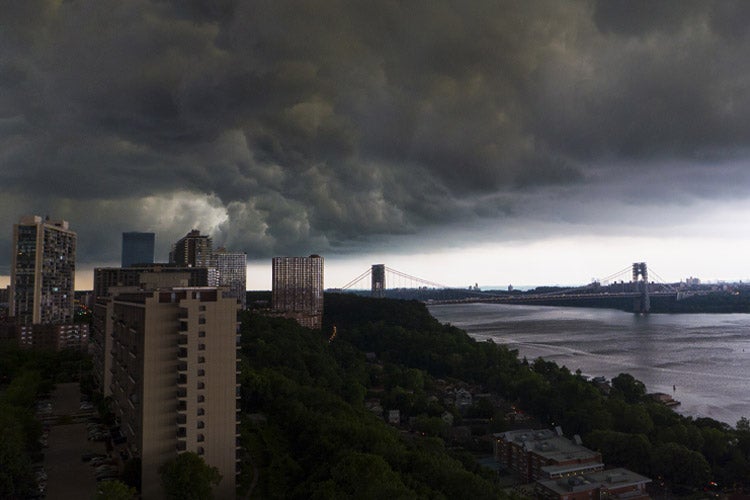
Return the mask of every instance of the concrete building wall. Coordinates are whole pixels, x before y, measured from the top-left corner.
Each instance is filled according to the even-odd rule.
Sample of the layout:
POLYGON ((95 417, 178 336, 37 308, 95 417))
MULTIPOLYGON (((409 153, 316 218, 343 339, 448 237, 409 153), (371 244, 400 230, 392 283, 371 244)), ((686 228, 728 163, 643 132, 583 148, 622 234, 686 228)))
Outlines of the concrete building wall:
POLYGON ((208 270, 204 268, 191 268, 165 264, 154 264, 150 266, 123 268, 94 268, 94 298, 106 298, 111 288, 116 287, 142 287, 146 289, 152 289, 166 287, 181 286, 185 287, 208 286, 208 270))
POLYGON ((200 288, 175 288, 144 292, 115 294, 110 300, 113 304, 113 335, 112 362, 114 369, 112 385, 117 414, 133 454, 142 460, 143 499, 162 498, 159 467, 182 451, 196 452, 210 465, 218 468, 223 478, 214 492, 216 498, 234 498, 237 449, 237 300, 231 297, 224 297, 221 289, 204 287, 200 288))

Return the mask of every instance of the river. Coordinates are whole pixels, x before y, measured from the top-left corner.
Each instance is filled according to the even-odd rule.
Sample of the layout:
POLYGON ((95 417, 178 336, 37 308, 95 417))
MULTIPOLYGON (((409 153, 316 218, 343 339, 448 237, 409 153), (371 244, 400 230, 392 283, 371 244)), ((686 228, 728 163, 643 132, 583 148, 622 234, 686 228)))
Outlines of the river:
POLYGON ((734 426, 742 416, 750 418, 750 314, 656 314, 641 316, 616 310, 492 304, 429 305, 430 313, 443 323, 449 323, 462 329, 478 340, 492 339, 496 343, 518 350, 520 356, 531 360, 540 357, 590 376, 605 376, 608 380, 622 373, 629 373, 646 385, 648 392, 665 392, 682 403, 674 409, 682 414, 697 417, 709 417, 734 426))

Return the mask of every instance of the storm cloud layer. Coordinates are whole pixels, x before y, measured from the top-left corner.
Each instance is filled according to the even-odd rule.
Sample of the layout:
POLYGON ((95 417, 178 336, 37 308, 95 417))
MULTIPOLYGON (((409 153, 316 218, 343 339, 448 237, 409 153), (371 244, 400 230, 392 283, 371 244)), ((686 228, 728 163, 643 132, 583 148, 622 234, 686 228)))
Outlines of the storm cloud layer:
POLYGON ((0 261, 9 262, 11 224, 22 214, 33 213, 68 219, 79 235, 79 262, 117 262, 121 231, 156 231, 162 258, 168 245, 194 227, 213 236, 215 241, 259 259, 279 254, 354 253, 362 250, 450 242, 459 235, 479 239, 533 237, 559 231, 607 230, 650 212, 638 225, 657 230, 713 199, 746 198, 750 187, 747 163, 750 147, 750 8, 745 1, 439 1, 291 1, 1 0, 0 5, 0 215, 0 261))

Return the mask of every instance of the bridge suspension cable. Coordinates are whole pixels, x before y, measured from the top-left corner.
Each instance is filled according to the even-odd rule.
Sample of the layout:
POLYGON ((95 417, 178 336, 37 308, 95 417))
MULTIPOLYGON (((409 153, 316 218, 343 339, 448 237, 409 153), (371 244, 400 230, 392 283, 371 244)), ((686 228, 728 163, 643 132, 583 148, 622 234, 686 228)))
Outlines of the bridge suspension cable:
POLYGON ((629 276, 630 271, 631 273, 632 266, 628 266, 623 269, 600 279, 600 283, 601 282, 605 283, 616 280, 614 279, 621 276, 629 276))
POLYGON ((649 268, 649 274, 657 278, 657 283, 665 287, 670 291, 672 292, 676 292, 676 290, 657 273, 652 269, 654 268, 649 268))
POLYGON ((399 277, 427 286, 435 288, 444 289, 448 289, 452 287, 422 279, 393 269, 386 266, 386 271, 391 273, 399 277))
POLYGON ((352 287, 367 277, 371 274, 371 269, 368 268, 368 269, 352 280, 345 285, 341 288, 342 290, 346 290, 352 287))

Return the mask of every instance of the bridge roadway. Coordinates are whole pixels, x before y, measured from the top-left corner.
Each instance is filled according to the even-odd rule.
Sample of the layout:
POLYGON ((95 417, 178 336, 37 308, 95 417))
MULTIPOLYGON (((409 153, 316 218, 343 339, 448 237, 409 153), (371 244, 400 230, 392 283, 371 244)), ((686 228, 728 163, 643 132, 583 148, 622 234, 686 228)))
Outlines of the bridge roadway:
MULTIPOLYGON (((517 294, 505 296, 477 297, 460 299, 440 300, 430 300, 429 304, 433 305, 448 304, 475 303, 516 303, 520 304, 550 301, 580 300, 597 299, 628 298, 637 298, 643 295, 639 292, 618 292, 610 293, 606 292, 604 293, 577 293, 517 294)), ((677 296, 676 292, 667 291, 649 292, 649 297, 662 297, 677 296)))

